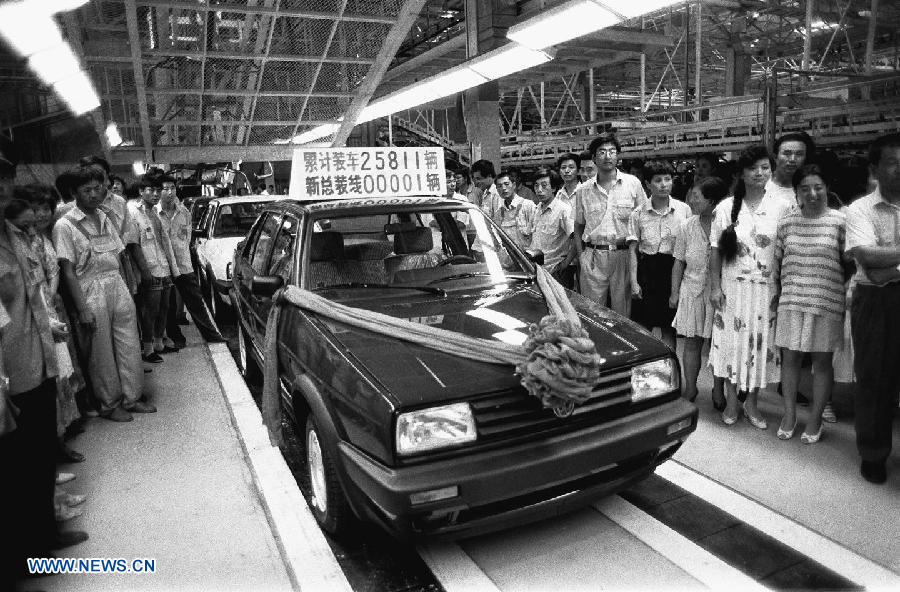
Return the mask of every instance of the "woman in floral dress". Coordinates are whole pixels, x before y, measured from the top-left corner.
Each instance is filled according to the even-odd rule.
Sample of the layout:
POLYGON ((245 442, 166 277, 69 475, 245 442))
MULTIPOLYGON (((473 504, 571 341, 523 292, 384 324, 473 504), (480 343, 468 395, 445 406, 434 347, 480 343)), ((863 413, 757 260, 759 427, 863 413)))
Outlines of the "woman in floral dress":
POLYGON ((788 201, 766 193, 765 187, 772 174, 773 159, 764 145, 745 149, 737 161, 740 172, 733 196, 722 201, 716 208, 710 234, 711 252, 710 258, 711 290, 710 300, 715 308, 710 359, 714 376, 725 379, 727 404, 722 416, 724 423, 731 425, 738 421, 741 409, 738 391, 747 393, 742 409, 749 422, 759 429, 766 429, 768 424, 757 408, 758 389, 768 383, 779 381, 780 363, 774 338, 775 320, 773 302, 776 292, 774 284, 773 261, 778 220, 794 205, 788 201))

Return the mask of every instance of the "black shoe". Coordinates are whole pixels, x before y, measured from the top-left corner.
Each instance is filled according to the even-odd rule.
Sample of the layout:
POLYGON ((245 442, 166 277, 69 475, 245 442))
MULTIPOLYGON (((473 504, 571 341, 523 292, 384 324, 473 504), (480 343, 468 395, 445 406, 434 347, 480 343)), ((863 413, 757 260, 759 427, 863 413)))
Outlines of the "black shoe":
POLYGON ((886 482, 887 477, 885 464, 882 462, 864 461, 861 462, 860 471, 863 477, 868 481, 875 484, 882 484, 886 482))
POLYGON ((142 355, 142 360, 145 362, 154 364, 163 362, 163 358, 159 354, 155 352, 150 352, 152 353, 142 355))
POLYGON ((88 533, 84 531, 71 530, 69 531, 62 531, 58 532, 55 538, 51 543, 51 549, 61 549, 73 546, 81 543, 85 541, 89 538, 88 533))

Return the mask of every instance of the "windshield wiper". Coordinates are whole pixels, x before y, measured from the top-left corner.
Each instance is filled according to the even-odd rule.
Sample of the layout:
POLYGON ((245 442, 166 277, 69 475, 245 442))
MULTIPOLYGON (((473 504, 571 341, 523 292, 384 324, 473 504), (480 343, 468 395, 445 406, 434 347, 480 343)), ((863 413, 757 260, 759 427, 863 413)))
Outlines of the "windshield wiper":
POLYGON ((440 288, 426 286, 410 285, 406 286, 378 283, 346 282, 348 283, 337 284, 325 286, 321 288, 317 288, 317 290, 328 289, 358 288, 365 289, 384 289, 407 290, 415 290, 438 295, 443 296, 447 295, 446 291, 440 288))
MULTIPOLYGON (((466 272, 463 273, 452 275, 434 280, 428 283, 429 286, 439 283, 460 279, 465 279, 475 277, 490 276, 495 275, 489 272, 466 272)), ((506 283, 510 281, 533 281, 533 276, 527 275, 506 275, 504 279, 496 281, 491 285, 498 285, 506 283)))

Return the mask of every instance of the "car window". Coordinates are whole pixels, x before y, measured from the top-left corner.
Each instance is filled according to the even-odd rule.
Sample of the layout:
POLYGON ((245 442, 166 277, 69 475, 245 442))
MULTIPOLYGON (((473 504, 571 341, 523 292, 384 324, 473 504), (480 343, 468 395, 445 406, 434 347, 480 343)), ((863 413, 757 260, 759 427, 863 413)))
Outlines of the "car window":
POLYGON ((208 204, 201 221, 199 227, 203 232, 205 234, 209 227, 213 218, 215 217, 217 209, 216 205, 208 204))
POLYGON ((391 286, 418 286, 438 282, 442 289, 463 289, 477 283, 496 282, 530 273, 530 265, 511 244, 506 236, 479 210, 460 205, 458 210, 438 209, 415 211, 385 208, 384 214, 359 216, 348 215, 336 216, 329 212, 328 225, 313 223, 307 255, 304 259, 304 286, 309 290, 349 284, 387 284, 391 286))
POLYGON ((214 231, 213 236, 218 237, 226 237, 245 236, 250 229, 264 206, 269 202, 257 202, 255 203, 234 203, 221 206, 214 231))
POLYGON ((192 210, 191 215, 192 219, 192 223, 195 229, 201 229, 202 227, 201 223, 209 207, 209 202, 199 202, 194 204, 192 210))
POLYGON ((281 276, 287 284, 291 278, 292 265, 298 226, 297 220, 291 216, 285 216, 283 220, 277 236, 275 240, 271 258, 267 275, 276 275, 281 276))
POLYGON ((250 261, 251 266, 257 274, 265 274, 267 270, 267 265, 271 251, 272 251, 273 239, 278 229, 278 217, 274 214, 268 212, 260 227, 259 234, 255 243, 250 261))
POLYGON ((249 262, 252 258, 257 241, 259 235, 264 221, 269 218, 266 216, 260 216, 248 234, 247 240, 242 243, 241 250, 241 256, 249 262))

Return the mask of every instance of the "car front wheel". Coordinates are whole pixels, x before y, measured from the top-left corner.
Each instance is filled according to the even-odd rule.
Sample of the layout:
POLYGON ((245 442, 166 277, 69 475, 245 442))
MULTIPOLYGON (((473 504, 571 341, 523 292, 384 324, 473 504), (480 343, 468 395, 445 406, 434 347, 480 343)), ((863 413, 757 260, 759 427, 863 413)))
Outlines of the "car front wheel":
POLYGON ((317 521, 324 530, 330 534, 339 536, 346 531, 352 518, 352 513, 338 479, 335 464, 322 439, 322 435, 312 415, 306 421, 306 449, 308 474, 310 481, 310 506, 317 521))
POLYGON ((248 348, 248 337, 238 321, 238 353, 239 369, 247 384, 262 385, 262 373, 251 354, 248 348))

